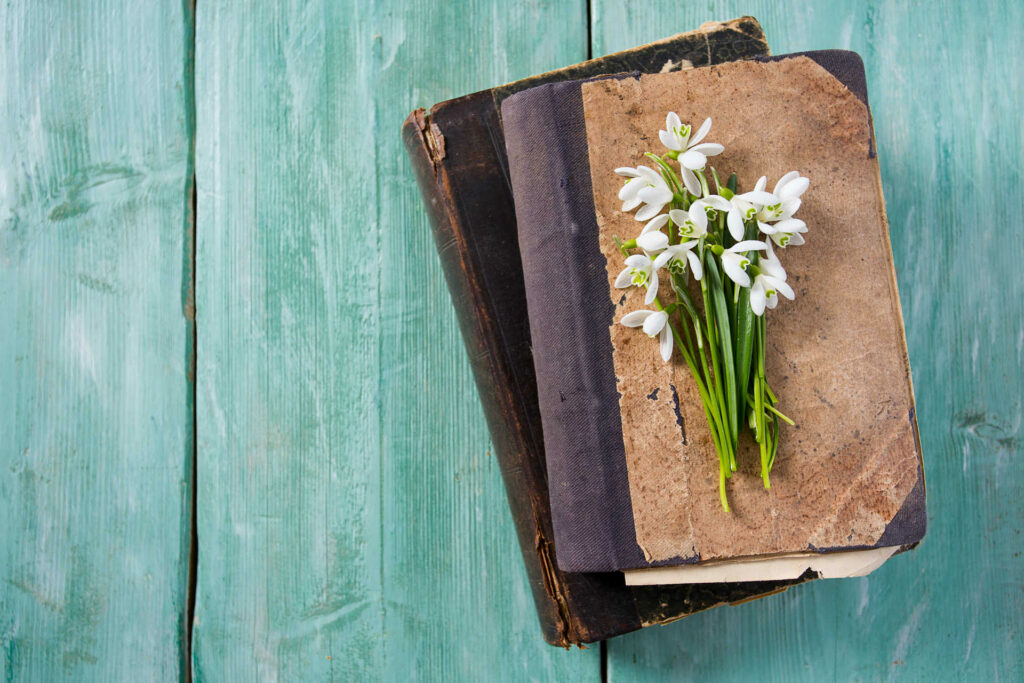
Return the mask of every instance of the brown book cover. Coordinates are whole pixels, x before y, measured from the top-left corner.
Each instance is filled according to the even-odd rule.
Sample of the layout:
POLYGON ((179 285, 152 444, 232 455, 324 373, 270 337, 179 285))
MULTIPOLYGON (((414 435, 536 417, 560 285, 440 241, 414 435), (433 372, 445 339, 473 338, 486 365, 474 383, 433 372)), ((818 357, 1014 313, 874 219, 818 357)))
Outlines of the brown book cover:
POLYGON ((917 545, 925 530, 924 482, 907 354, 861 60, 851 51, 824 51, 721 64, 669 74, 638 74, 543 85, 507 99, 503 109, 537 373, 559 565, 565 571, 630 570, 787 554, 798 556, 797 572, 807 556, 876 549, 875 557, 917 545), (728 484, 734 512, 725 514, 718 502, 718 463, 696 387, 684 362, 665 363, 646 339, 616 322, 626 313, 643 308, 644 290, 614 288, 623 260, 614 236, 632 237, 642 226, 620 209, 618 168, 644 162, 643 152, 660 149, 655 135, 669 110, 696 123, 715 115, 711 139, 726 146, 712 165, 737 174, 748 190, 762 173, 775 180, 794 168, 812 178, 812 190, 805 194, 800 216, 811 226, 807 246, 786 248, 782 258, 792 276, 797 298, 769 314, 768 371, 795 428, 784 429, 771 490, 763 488, 753 441, 741 442, 740 467, 728 484))
POLYGON ((620 573, 566 573, 558 568, 554 547, 545 458, 526 306, 526 297, 499 105, 506 97, 535 85, 625 71, 654 73, 768 55, 762 30, 754 18, 746 18, 704 25, 700 30, 435 105, 428 114, 420 109, 410 115, 403 128, 403 137, 433 230, 501 470, 544 636, 550 644, 562 646, 592 642, 654 624, 665 623, 717 605, 740 602, 782 590, 794 581, 627 588, 620 573))

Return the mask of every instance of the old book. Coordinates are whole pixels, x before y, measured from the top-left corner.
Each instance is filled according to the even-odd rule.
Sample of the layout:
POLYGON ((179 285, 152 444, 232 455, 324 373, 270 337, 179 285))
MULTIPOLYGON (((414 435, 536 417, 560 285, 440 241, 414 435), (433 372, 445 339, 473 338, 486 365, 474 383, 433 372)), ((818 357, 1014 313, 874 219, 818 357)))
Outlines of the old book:
POLYGON ((546 468, 522 272, 502 124, 498 108, 508 96, 538 84, 624 71, 660 72, 767 55, 768 47, 756 19, 748 17, 704 26, 700 30, 436 105, 429 112, 413 111, 403 127, 403 138, 429 215, 501 470, 544 636, 549 643, 562 646, 591 642, 654 624, 665 623, 720 604, 737 603, 784 589, 794 581, 673 587, 627 587, 619 573, 567 573, 559 569, 554 547, 546 468))
POLYGON ((729 63, 668 74, 632 74, 542 85, 508 98, 502 108, 527 294, 559 568, 568 572, 626 571, 629 584, 794 578, 809 569, 826 576, 863 574, 921 541, 926 521, 924 482, 910 373, 863 70, 859 56, 848 51, 823 51, 729 63), (684 362, 664 363, 649 340, 616 322, 627 312, 643 308, 644 290, 613 287, 623 261, 614 236, 633 237, 643 227, 622 210, 615 167, 642 164, 644 152, 662 149, 656 134, 670 110, 695 123, 715 115, 712 140, 727 150, 711 163, 737 173, 748 190, 763 172, 773 181, 794 168, 813 180, 800 211, 810 228, 807 246, 786 248, 783 258, 798 295, 768 315, 768 372, 796 428, 783 429, 770 491, 763 489, 754 442, 740 442, 740 467, 728 484, 734 512, 725 514, 718 503, 718 462, 695 384, 684 362))

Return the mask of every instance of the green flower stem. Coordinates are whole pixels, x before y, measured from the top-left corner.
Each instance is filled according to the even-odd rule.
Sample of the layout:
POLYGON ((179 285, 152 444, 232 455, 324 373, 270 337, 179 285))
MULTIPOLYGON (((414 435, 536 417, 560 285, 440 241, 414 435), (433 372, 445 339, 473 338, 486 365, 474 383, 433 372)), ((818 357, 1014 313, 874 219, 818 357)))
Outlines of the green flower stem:
POLYGON ((673 190, 673 194, 678 194, 682 195, 685 191, 683 184, 673 169, 665 162, 663 158, 655 154, 649 152, 644 155, 655 162, 659 167, 663 177, 673 190))
MULTIPOLYGON (((672 333, 676 346, 682 354, 697 384, 698 390, 702 400, 702 404, 716 450, 719 455, 720 498, 723 508, 727 512, 731 512, 728 502, 725 486, 725 481, 730 474, 727 467, 728 461, 726 455, 728 447, 723 441, 723 436, 726 435, 725 427, 718 418, 718 412, 715 408, 717 402, 710 392, 700 372, 697 367, 691 352, 691 345, 683 340, 675 326, 669 320, 668 324, 672 333)), ((653 302, 657 311, 668 311, 662 305, 657 297, 653 302)), ((699 354, 706 371, 707 366, 702 353, 699 354)), ((695 328, 699 330, 699 324, 694 317, 695 328)), ((687 334, 687 342, 690 336, 684 325, 684 330, 687 334)), ((684 310, 691 312, 684 304, 684 310)))
MULTIPOLYGON (((716 356, 720 355, 721 372, 716 368, 716 384, 721 387, 721 392, 725 399, 725 411, 724 422, 729 425, 730 469, 736 471, 735 447, 738 441, 738 433, 736 375, 733 351, 733 335, 730 326, 729 312, 724 292, 723 283, 716 262, 713 258, 708 258, 706 268, 707 275, 711 282, 708 297, 714 310, 713 315, 717 328, 716 356)), ((709 317, 709 329, 712 322, 709 317)))
POLYGON ((770 489, 768 452, 768 436, 766 432, 765 416, 763 407, 764 403, 765 353, 765 328, 764 319, 762 315, 757 323, 758 331, 758 369, 755 396, 757 400, 758 440, 760 448, 763 484, 765 489, 770 489))
MULTIPOLYGON (((710 356, 714 374, 708 371, 706 360, 704 364, 705 374, 710 388, 716 399, 716 406, 719 412, 718 417, 723 424, 728 424, 728 417, 726 411, 726 404, 720 383, 721 371, 717 351, 720 347, 716 327, 713 321, 714 317, 714 311, 710 303, 710 297, 705 279, 701 279, 701 286, 704 306, 705 320, 705 329, 709 343, 704 351, 710 356)), ((725 442, 725 447, 731 451, 730 444, 725 442)), ((733 459, 730 455, 730 466, 733 459)))

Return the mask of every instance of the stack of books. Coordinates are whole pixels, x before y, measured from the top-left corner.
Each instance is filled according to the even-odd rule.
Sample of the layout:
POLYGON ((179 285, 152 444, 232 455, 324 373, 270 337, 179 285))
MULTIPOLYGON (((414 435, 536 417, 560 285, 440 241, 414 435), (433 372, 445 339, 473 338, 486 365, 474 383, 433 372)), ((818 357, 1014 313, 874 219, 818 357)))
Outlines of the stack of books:
POLYGON ((559 646, 592 642, 720 605, 742 603, 812 579, 863 575, 920 541, 925 531, 925 489, 910 374, 863 69, 855 53, 829 50, 771 57, 758 21, 745 17, 435 105, 412 113, 403 127, 404 139, 434 233, 501 468, 545 639, 559 646), (718 462, 694 381, 682 361, 663 363, 648 343, 632 342, 618 320, 644 298, 643 290, 613 287, 622 262, 617 237, 636 223, 620 209, 618 166, 634 165, 658 143, 657 132, 669 110, 696 124, 715 113, 715 139, 729 150, 723 160, 749 187, 762 171, 776 178, 795 168, 813 180, 800 211, 811 229, 806 246, 785 253, 796 298, 768 320, 767 362, 794 427, 781 431, 770 490, 763 488, 754 443, 740 441, 737 470, 729 481, 730 513, 720 507, 718 462))

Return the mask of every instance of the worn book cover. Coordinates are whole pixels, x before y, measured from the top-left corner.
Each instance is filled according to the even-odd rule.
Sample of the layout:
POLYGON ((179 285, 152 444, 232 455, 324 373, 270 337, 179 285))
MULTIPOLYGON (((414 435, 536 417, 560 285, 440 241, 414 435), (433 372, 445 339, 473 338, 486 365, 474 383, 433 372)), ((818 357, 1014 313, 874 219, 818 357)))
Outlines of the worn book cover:
POLYGON ((555 645, 591 642, 653 624, 664 623, 716 605, 740 602, 786 588, 792 581, 669 587, 627 587, 620 573, 566 573, 559 568, 553 541, 546 466, 522 270, 500 108, 507 97, 535 85, 625 71, 655 73, 768 55, 763 33, 755 18, 745 18, 705 25, 701 29, 571 67, 435 105, 429 112, 414 111, 403 126, 403 138, 426 206, 503 477, 545 639, 555 645))
POLYGON ((925 531, 924 481, 908 360, 863 71, 858 55, 844 51, 826 51, 729 63, 668 74, 632 74, 541 86, 508 98, 502 108, 517 215, 545 443, 555 542, 560 569, 570 572, 636 570, 756 558, 876 550, 875 558, 916 545, 925 531), (767 366, 795 428, 783 429, 770 491, 763 489, 753 442, 740 443, 740 468, 729 483, 732 514, 719 506, 717 458, 694 382, 683 362, 665 364, 645 338, 616 322, 627 312, 643 308, 643 289, 615 289, 622 258, 614 236, 634 236, 641 225, 622 211, 616 167, 641 163, 644 151, 658 148, 656 134, 669 110, 694 123, 714 115, 713 140, 727 149, 712 164, 736 172, 748 189, 763 172, 773 181, 794 168, 813 180, 800 211, 810 228, 805 247, 786 249, 785 258, 797 296, 768 316, 767 366))

